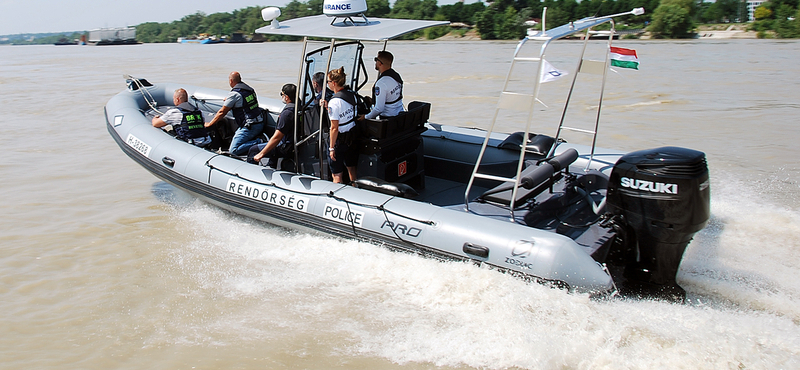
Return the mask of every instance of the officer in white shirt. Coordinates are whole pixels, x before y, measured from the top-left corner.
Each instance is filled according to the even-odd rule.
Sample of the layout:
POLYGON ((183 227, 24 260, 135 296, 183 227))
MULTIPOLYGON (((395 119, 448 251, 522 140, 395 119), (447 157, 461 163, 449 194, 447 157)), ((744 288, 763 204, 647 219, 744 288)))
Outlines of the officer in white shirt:
POLYGON ((326 104, 331 125, 329 135, 329 162, 334 183, 343 183, 345 169, 350 181, 356 180, 359 151, 355 138, 356 130, 356 97, 354 92, 345 89, 346 75, 343 67, 328 72, 327 76, 329 89, 334 92, 333 97, 326 104))
POLYGON ((383 118, 396 116, 404 111, 402 97, 403 82, 401 77, 396 71, 392 69, 393 55, 387 51, 380 51, 374 59, 375 63, 375 69, 379 72, 378 79, 374 85, 372 98, 373 106, 371 112, 359 118, 373 119, 379 116, 383 118))

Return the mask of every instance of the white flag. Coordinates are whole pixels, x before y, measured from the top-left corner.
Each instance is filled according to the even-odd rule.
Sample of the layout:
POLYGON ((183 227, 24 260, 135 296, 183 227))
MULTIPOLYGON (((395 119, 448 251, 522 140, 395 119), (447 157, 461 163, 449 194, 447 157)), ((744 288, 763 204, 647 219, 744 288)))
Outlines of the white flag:
POLYGON ((543 64, 543 68, 542 73, 540 77, 540 83, 544 83, 557 80, 562 77, 567 75, 569 73, 566 71, 560 70, 554 67, 548 62, 546 60, 542 60, 543 64))

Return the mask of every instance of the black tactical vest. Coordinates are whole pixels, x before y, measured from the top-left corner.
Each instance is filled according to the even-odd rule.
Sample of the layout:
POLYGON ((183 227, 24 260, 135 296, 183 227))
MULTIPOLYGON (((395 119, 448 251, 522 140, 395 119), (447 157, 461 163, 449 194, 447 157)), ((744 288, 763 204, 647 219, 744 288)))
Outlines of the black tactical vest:
POLYGON ((257 123, 261 112, 254 89, 244 83, 238 83, 233 87, 232 91, 239 93, 242 97, 242 107, 238 108, 233 108, 232 112, 238 127, 244 127, 246 123, 257 123))
POLYGON ((207 136, 207 132, 204 126, 204 122, 201 111, 187 102, 183 102, 177 107, 181 112, 183 116, 180 124, 175 128, 177 137, 182 140, 185 140, 199 138, 207 136))
POLYGON ((354 110, 353 118, 346 122, 339 122, 340 127, 344 125, 348 124, 354 121, 359 114, 358 109, 358 98, 356 95, 356 93, 346 88, 334 94, 332 98, 339 98, 343 100, 352 106, 353 106, 354 110))

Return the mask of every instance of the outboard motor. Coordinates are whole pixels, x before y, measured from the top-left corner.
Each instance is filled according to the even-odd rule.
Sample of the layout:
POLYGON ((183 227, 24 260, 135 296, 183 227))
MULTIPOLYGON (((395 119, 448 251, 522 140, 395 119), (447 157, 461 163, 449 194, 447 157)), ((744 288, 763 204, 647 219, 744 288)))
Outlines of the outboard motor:
POLYGON ((621 217, 627 227, 625 246, 631 251, 625 268, 624 277, 626 281, 623 289, 632 290, 639 295, 653 295, 680 300, 685 299, 685 292, 677 283, 675 279, 685 248, 697 232, 706 226, 710 215, 710 195, 708 166, 703 152, 678 147, 665 147, 629 153, 620 158, 614 166, 609 182, 607 197, 608 211, 621 217))

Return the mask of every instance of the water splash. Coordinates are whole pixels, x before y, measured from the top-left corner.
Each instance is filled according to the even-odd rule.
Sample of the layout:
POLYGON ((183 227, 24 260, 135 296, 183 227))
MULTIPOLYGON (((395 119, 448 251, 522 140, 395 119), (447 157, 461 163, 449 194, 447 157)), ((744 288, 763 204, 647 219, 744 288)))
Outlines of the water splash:
POLYGON ((234 346, 239 340, 300 341, 318 337, 325 344, 316 349, 341 358, 383 358, 398 365, 427 364, 444 367, 510 368, 649 368, 656 367, 729 368, 797 367, 800 356, 800 324, 798 320, 798 282, 784 277, 800 265, 792 250, 797 248, 798 213, 771 206, 754 207, 762 200, 738 183, 714 183, 713 220, 689 247, 678 279, 690 292, 690 302, 682 306, 659 301, 616 300, 598 301, 523 281, 466 263, 444 263, 387 250, 371 244, 293 232, 226 213, 201 203, 175 212, 179 222, 212 224, 214 229, 193 231, 188 245, 174 249, 174 258, 197 284, 196 295, 213 298, 213 304, 229 307, 224 315, 209 319, 197 329, 198 336, 213 330, 218 345, 234 346))

